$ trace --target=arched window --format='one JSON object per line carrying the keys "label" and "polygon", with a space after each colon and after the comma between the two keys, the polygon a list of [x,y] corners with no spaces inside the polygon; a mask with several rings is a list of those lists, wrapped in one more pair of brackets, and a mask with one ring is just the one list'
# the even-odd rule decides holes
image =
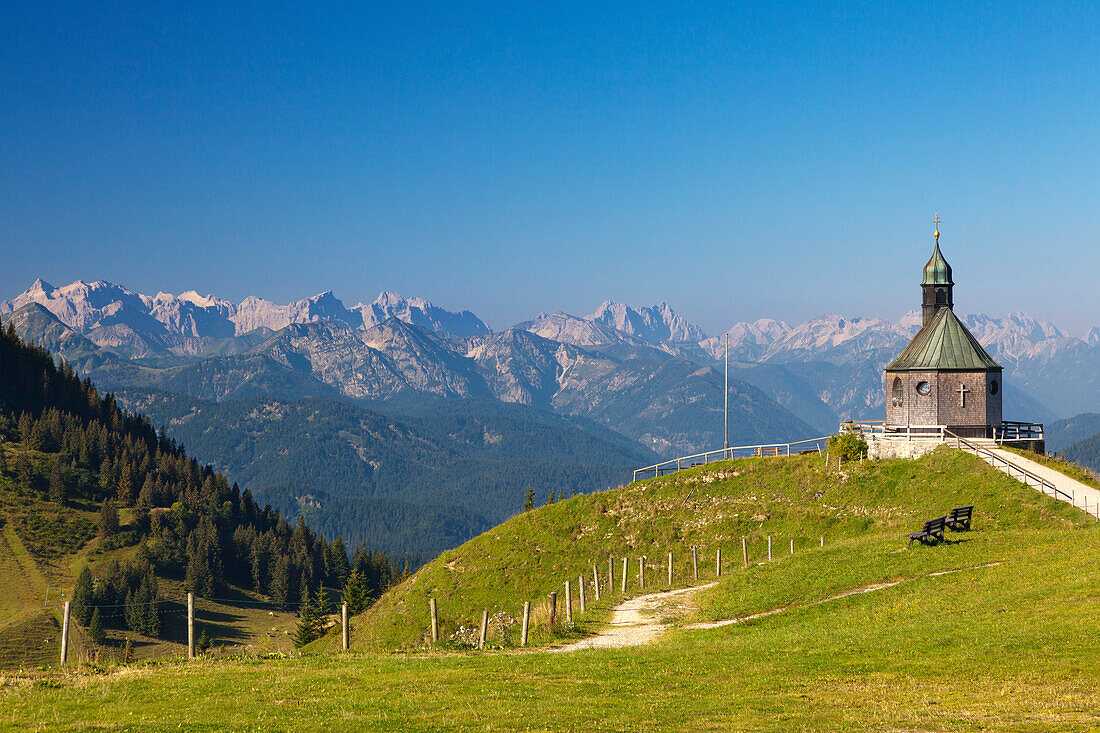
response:
{"label": "arched window", "polygon": [[946,305],[947,301],[946,290],[941,288],[936,290],[936,305]]}
{"label": "arched window", "polygon": [[990,384],[989,391],[991,395],[996,395],[999,390],[999,385],[996,379],[993,379]]}
{"label": "arched window", "polygon": [[904,390],[902,381],[899,377],[895,377],[892,386],[892,397],[896,400],[901,400],[904,395]]}

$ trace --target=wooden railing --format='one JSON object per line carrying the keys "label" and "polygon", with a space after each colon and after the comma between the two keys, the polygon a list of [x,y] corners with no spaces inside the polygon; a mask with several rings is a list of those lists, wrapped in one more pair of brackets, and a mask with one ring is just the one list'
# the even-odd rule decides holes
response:
{"label": "wooden railing", "polygon": [[888,426],[882,421],[847,421],[840,424],[840,432],[855,432],[865,439],[884,439],[911,440],[931,439],[943,441],[947,427],[943,425],[922,425]]}
{"label": "wooden railing", "polygon": [[819,452],[827,445],[830,435],[801,441],[724,448],[668,460],[654,465],[634,470],[634,481],[639,480],[639,476],[648,478],[650,473],[654,477],[713,462],[737,458],[756,457],[783,457],[814,450]]}
{"label": "wooden railing", "polygon": [[[840,424],[840,431],[854,431],[866,439],[879,439],[910,440],[931,439],[942,441],[947,439],[948,428],[944,425],[922,425],[888,426],[882,421],[848,421]],[[1003,421],[1002,426],[992,428],[994,440],[999,443],[1012,442],[1035,441],[1044,440],[1044,425],[1039,423]]]}
{"label": "wooden railing", "polygon": [[1001,428],[994,428],[994,438],[999,442],[1034,441],[1044,440],[1044,424],[1036,423],[1009,421],[1003,421]]}

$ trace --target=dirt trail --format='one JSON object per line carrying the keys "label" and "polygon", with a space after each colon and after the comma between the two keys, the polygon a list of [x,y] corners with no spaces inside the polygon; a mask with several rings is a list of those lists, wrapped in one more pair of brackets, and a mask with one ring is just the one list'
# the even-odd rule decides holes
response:
{"label": "dirt trail", "polygon": [[[717,582],[704,585],[645,595],[631,599],[613,608],[611,625],[594,636],[572,643],[547,649],[551,652],[564,652],[589,649],[623,648],[651,643],[669,627],[662,622],[663,618],[684,613],[692,608],[691,600],[697,592],[714,587]],[[782,613],[793,608],[804,608],[826,603],[856,595],[878,591],[916,580],[995,566],[1002,563],[996,562],[965,568],[936,572],[886,583],[873,584],[841,593],[824,599],[797,606],[784,606],[748,616],[709,622],[701,622],[678,627],[687,630],[712,629],[741,623]]]}
{"label": "dirt trail", "polygon": [[662,613],[682,612],[690,608],[690,599],[695,593],[712,587],[718,584],[713,582],[708,584],[639,596],[613,607],[610,628],[600,631],[597,635],[562,646],[549,648],[550,652],[563,652],[599,648],[618,648],[643,645],[652,642],[668,627],[661,622]]}

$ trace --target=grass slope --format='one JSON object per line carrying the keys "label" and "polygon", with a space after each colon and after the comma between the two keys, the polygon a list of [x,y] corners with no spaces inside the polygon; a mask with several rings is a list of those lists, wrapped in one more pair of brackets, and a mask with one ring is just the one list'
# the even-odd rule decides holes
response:
{"label": "grass slope", "polygon": [[[751,562],[766,558],[767,537],[772,535],[774,556],[788,553],[791,538],[799,551],[816,545],[823,534],[829,547],[844,539],[881,540],[876,551],[885,553],[905,543],[900,536],[956,505],[976,504],[976,527],[985,530],[1044,527],[1075,527],[1088,520],[1071,508],[1052,502],[967,455],[943,449],[918,461],[881,461],[846,465],[841,473],[827,469],[820,455],[779,460],[762,458],[715,464],[597,494],[579,496],[523,514],[437,558],[391,592],[355,621],[355,649],[418,649],[427,645],[430,596],[438,600],[444,639],[468,640],[465,630],[479,623],[482,609],[518,619],[524,600],[533,602],[536,643],[549,640],[546,594],[562,590],[562,582],[584,573],[590,580],[593,562],[605,584],[609,555],[615,557],[615,590],[620,589],[622,556],[629,556],[628,593],[637,592],[637,557],[647,556],[647,588],[667,587],[667,552],[673,551],[677,586],[687,584],[691,571],[691,546],[699,546],[701,575],[713,579],[717,548],[723,548],[725,573],[741,565],[741,537],[746,537]],[[612,598],[605,597],[581,622],[581,633],[604,620]],[[494,623],[490,641],[505,647],[517,642],[518,630]],[[877,577],[890,577],[890,566],[883,564]],[[333,636],[317,645],[331,647],[337,642]]]}
{"label": "grass slope", "polygon": [[[0,677],[0,727],[39,729],[59,726],[155,730],[202,725],[245,730],[770,730],[1080,731],[1100,727],[1100,574],[1095,563],[1100,537],[1096,521],[1005,478],[966,454],[941,452],[916,461],[867,464],[840,476],[825,473],[813,459],[745,461],[675,475],[601,496],[580,497],[517,518],[423,569],[418,582],[396,588],[375,613],[417,597],[421,584],[433,583],[450,608],[473,607],[520,592],[543,594],[543,578],[571,574],[593,549],[612,539],[640,550],[709,539],[739,542],[740,534],[807,537],[829,531],[827,548],[807,547],[746,569],[730,569],[719,585],[701,595],[697,619],[717,619],[785,609],[773,615],[718,629],[674,632],[650,647],[573,653],[367,654],[138,666],[125,674]],[[935,512],[972,499],[978,508],[974,531],[935,548],[904,549],[899,533]],[[542,549],[543,564],[516,571],[507,593],[496,589],[508,555],[531,559],[516,542],[543,526],[531,542]],[[830,601],[825,598],[889,580],[899,584]]]}
{"label": "grass slope", "polygon": [[50,584],[40,571],[10,522],[5,522],[0,529],[0,577],[5,580],[0,586],[0,664],[10,667],[33,667],[56,662],[59,651],[59,625],[56,616],[46,608],[45,600],[47,588]]}
{"label": "grass slope", "polygon": [[[108,549],[96,536],[97,506],[76,500],[65,508],[18,490],[9,476],[0,476],[0,670],[27,669],[58,664],[62,600],[71,598],[76,577],[86,563],[101,578],[112,561],[131,559],[135,547]],[[288,653],[294,649],[290,636],[297,622],[296,614],[278,610],[259,595],[231,587],[223,600],[196,599],[197,634],[206,633],[216,653]],[[162,638],[154,639],[123,629],[108,629],[106,647],[97,650],[77,623],[71,625],[69,659],[105,661],[119,657],[126,640],[130,641],[135,661],[186,655],[185,590],[179,579],[161,578],[160,596],[170,601],[162,606]],[[3,445],[9,461],[19,444]],[[49,455],[31,451],[32,461],[43,462]]]}

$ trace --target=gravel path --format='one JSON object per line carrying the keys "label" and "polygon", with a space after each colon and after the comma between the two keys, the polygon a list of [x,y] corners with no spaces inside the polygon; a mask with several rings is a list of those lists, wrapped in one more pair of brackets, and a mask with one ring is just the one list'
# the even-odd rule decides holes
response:
{"label": "gravel path", "polygon": [[[1001,449],[996,449],[991,451],[1004,460],[1019,465],[1055,486],[1069,498],[1060,495],[1055,497],[1100,518],[1100,491],[1060,472],[1017,454]],[[1013,473],[1000,464],[994,467],[1019,481],[1019,473]]]}
{"label": "gravel path", "polygon": [[[669,627],[661,622],[662,616],[684,613],[692,608],[691,600],[697,592],[714,587],[717,583],[713,582],[704,585],[645,595],[628,600],[612,609],[612,618],[610,626],[591,637],[565,645],[553,647],[545,650],[551,652],[565,652],[586,649],[602,649],[640,646],[653,642]],[[874,584],[851,590],[798,607],[802,608],[826,603],[856,595],[878,591],[916,580],[995,566],[1001,563],[997,562],[959,569],[935,572],[920,576],[884,583]],[[687,630],[712,629],[741,623],[785,612],[793,607],[784,606],[748,616],[709,622],[700,622],[679,627]]]}
{"label": "gravel path", "polygon": [[666,630],[667,626],[661,623],[661,612],[669,610],[679,612],[690,608],[690,598],[696,593],[717,585],[713,582],[708,584],[639,596],[628,600],[613,608],[610,627],[589,638],[561,646],[549,648],[550,652],[565,652],[583,649],[618,648],[643,645],[651,642]]}

